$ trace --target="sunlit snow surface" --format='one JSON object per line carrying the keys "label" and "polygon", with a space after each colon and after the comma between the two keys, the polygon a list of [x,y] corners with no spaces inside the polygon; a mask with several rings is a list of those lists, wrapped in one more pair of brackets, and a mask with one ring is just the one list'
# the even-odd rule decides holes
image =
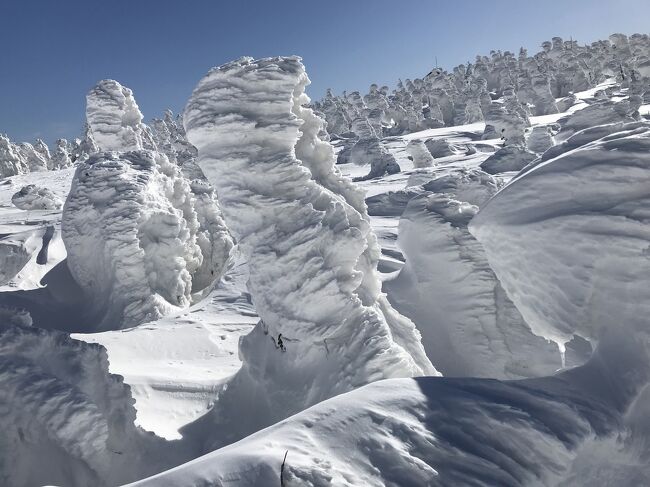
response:
{"label": "sunlit snow surface", "polygon": [[[608,369],[590,364],[560,378],[531,379],[517,382],[423,378],[384,381],[329,400],[236,443],[140,483],[153,486],[217,485],[258,486],[278,485],[283,457],[288,451],[285,479],[293,485],[452,485],[482,479],[477,485],[594,485],[605,476],[610,485],[647,485],[645,447],[632,435],[628,438],[618,437],[617,424],[635,421],[646,412],[641,404],[628,419],[621,414],[628,403],[607,404],[619,391]],[[180,313],[128,329],[92,334],[73,334],[73,338],[104,345],[108,352],[110,372],[122,375],[134,395],[138,425],[167,439],[179,439],[183,427],[202,417],[208,411],[221,385],[239,369],[238,342],[259,321],[246,289],[247,267],[236,258],[234,265],[208,297]],[[387,194],[427,183],[432,179],[474,170],[497,149],[498,140],[480,140],[483,123],[436,129],[383,140],[402,169],[401,173],[359,183],[375,201],[376,215],[370,204],[371,223],[383,252],[379,267],[387,294],[393,305],[422,328],[431,302],[419,301],[420,309],[400,309],[399,271],[404,268],[404,249],[399,245],[398,230],[406,204],[397,197],[388,199]],[[47,187],[62,200],[67,196],[74,168],[11,177],[0,184],[0,253],[6,266],[0,271],[0,299],[15,291],[37,289],[43,276],[66,257],[60,237],[61,210],[21,210],[12,205],[11,196],[27,183]],[[415,169],[406,152],[407,141],[413,139],[443,138],[463,146],[472,146],[475,150],[434,160],[433,167]],[[47,226],[55,227],[46,265],[35,262]],[[521,369],[502,368],[492,363],[485,376],[509,378],[527,376]],[[564,364],[582,364],[591,352],[568,347]],[[369,167],[347,164],[338,167],[350,178],[367,175]],[[554,123],[565,113],[532,118],[533,126]],[[543,367],[560,368],[559,351],[551,350],[559,359],[540,360]],[[614,350],[624,346],[631,361],[638,351],[628,343],[613,345]],[[497,174],[498,185],[507,184],[515,173]],[[640,379],[631,377],[626,393],[631,395]],[[595,90],[578,95],[578,100],[589,98]],[[569,112],[585,106],[580,100]],[[630,446],[629,453],[623,453],[623,445]],[[648,104],[640,112],[650,114]]]}

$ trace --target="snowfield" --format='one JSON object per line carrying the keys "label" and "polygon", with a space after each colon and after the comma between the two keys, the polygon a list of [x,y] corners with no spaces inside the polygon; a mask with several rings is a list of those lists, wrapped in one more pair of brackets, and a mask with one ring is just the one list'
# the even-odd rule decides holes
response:
{"label": "snowfield", "polygon": [[0,141],[0,486],[62,486],[248,487],[545,486],[650,485],[650,174],[650,37],[615,35],[586,47],[556,37],[534,56],[497,52],[447,72],[437,68],[421,79],[400,81],[395,90],[372,85],[368,93],[331,94],[313,103],[304,92],[310,81],[299,57],[243,58],[211,69],[197,84],[181,116],[169,112],[146,124],[132,91],[115,80],[101,80],[86,96],[86,125],[81,138],[54,146]]}

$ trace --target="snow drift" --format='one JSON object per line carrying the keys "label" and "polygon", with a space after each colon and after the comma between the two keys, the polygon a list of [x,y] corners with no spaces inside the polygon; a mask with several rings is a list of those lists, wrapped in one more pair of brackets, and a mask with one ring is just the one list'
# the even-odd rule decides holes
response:
{"label": "snow drift", "polygon": [[647,341],[648,331],[647,317],[650,312],[650,212],[650,124],[633,124],[628,128],[592,141],[588,136],[584,144],[538,164],[515,179],[484,206],[470,224],[470,230],[484,246],[489,261],[507,292],[535,333],[555,341],[562,346],[575,333],[589,340],[598,340],[606,329],[618,329],[622,334],[633,333]]}

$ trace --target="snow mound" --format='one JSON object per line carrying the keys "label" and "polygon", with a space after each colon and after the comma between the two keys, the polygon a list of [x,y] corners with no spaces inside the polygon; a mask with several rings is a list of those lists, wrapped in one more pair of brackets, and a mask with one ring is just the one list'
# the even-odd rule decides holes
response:
{"label": "snow mound", "polygon": [[598,100],[590,105],[558,120],[561,127],[560,131],[556,137],[560,140],[565,140],[577,132],[597,126],[621,122],[625,123],[634,122],[639,120],[639,115],[638,110],[642,102],[640,96],[631,96],[624,100],[615,100],[608,98]]}
{"label": "snow mound", "polygon": [[[650,480],[647,471],[638,484],[631,483],[644,473],[643,460],[620,453],[625,430],[621,425],[623,413],[647,378],[647,368],[637,374],[627,374],[629,363],[646,359],[641,348],[627,337],[621,337],[598,354],[598,360],[552,377],[514,381],[425,377],[416,379],[396,379],[381,381],[333,398],[238,442],[169,471],[135,483],[131,487],[166,487],[212,485],[227,485],[235,487],[300,486],[429,486],[474,485],[479,486],[562,485],[581,486],[600,485],[600,475],[619,461],[622,467],[616,481],[618,485],[644,485]],[[591,459],[599,447],[607,454],[599,466],[580,469],[581,461]]]}
{"label": "snow mound", "polygon": [[232,242],[227,233],[212,195],[204,192],[195,194],[176,166],[170,163],[165,155],[151,151],[98,153],[78,165],[62,215],[62,235],[68,254],[67,264],[75,280],[87,293],[89,321],[95,331],[124,328],[155,319],[190,305],[193,293],[199,291],[219,278],[224,270]]}
{"label": "snow mound", "polygon": [[18,208],[24,210],[50,210],[59,209],[62,207],[63,203],[58,197],[47,188],[39,187],[33,184],[31,184],[21,188],[20,190],[13,195],[11,201]]}
{"label": "snow mound", "polygon": [[261,321],[239,344],[243,367],[216,403],[221,412],[229,404],[242,429],[254,430],[334,395],[378,379],[435,373],[421,346],[418,332],[410,321],[396,313],[381,294],[376,269],[380,251],[369,224],[362,193],[335,170],[333,146],[317,137],[324,123],[305,105],[308,101],[303,88],[310,82],[298,57],[279,57],[256,60],[246,57],[211,70],[197,85],[185,109],[184,122],[189,141],[199,149],[198,163],[217,190],[226,220],[250,264],[249,288]]}
{"label": "snow mound", "polygon": [[106,79],[99,82],[86,96],[86,116],[90,133],[99,150],[104,151],[130,151],[142,149],[155,149],[153,138],[148,128],[142,123],[143,117],[130,89],[123,86],[118,81]]}
{"label": "snow mound", "polygon": [[[635,332],[646,338],[648,334],[647,317],[650,312],[650,154],[650,124],[633,125],[627,129],[595,140],[584,134],[577,135],[585,144],[539,164],[516,178],[485,205],[471,223],[470,230],[484,246],[489,261],[506,291],[535,333],[563,345],[575,333],[589,340],[598,340],[606,328],[612,328],[623,334]],[[610,128],[594,128],[594,133],[609,132]]]}
{"label": "snow mound", "polygon": [[480,166],[482,170],[490,174],[495,174],[513,171],[519,171],[536,159],[537,155],[529,150],[524,145],[508,145],[501,148],[487,158]]}
{"label": "snow mound", "polygon": [[435,366],[446,376],[516,378],[550,375],[562,366],[561,357],[557,346],[533,335],[514,305],[506,295],[488,262],[480,243],[468,232],[467,224],[479,209],[498,189],[497,180],[480,170],[469,170],[442,177],[423,185],[424,193],[410,200],[399,222],[398,244],[407,261],[396,279],[385,282],[384,286],[397,309],[411,318],[422,334],[424,347]]}

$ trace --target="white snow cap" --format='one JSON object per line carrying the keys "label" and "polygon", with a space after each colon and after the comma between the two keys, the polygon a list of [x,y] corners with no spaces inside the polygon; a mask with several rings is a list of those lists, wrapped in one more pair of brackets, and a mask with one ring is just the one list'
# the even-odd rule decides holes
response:
{"label": "white snow cap", "polygon": [[637,331],[648,337],[648,317],[650,313],[650,160],[650,124],[634,124],[596,140],[587,139],[584,145],[541,163],[519,176],[485,205],[470,224],[470,230],[484,246],[490,263],[509,295],[535,333],[563,344],[576,334],[588,339],[599,340],[606,329],[625,328],[618,333]]}
{"label": "white snow cap", "polygon": [[[198,162],[218,193],[226,221],[249,259],[250,271],[249,287],[261,321],[239,346],[244,366],[226,392],[230,393],[247,382],[256,396],[258,423],[286,416],[326,398],[378,379],[437,373],[425,355],[415,325],[395,312],[381,293],[376,269],[380,251],[369,225],[362,194],[335,170],[333,146],[317,137],[324,122],[304,106],[309,100],[303,91],[309,81],[299,57],[279,57],[256,60],[246,57],[211,70],[197,85],[187,105],[183,118],[189,141],[199,149]],[[275,347],[281,333],[286,353]],[[265,405],[270,418],[263,418]]]}
{"label": "white snow cap", "polygon": [[123,151],[153,148],[153,141],[145,126],[142,122],[143,116],[133,96],[133,92],[114,80],[103,80],[90,90],[86,97],[86,116],[91,135],[100,151]]}

